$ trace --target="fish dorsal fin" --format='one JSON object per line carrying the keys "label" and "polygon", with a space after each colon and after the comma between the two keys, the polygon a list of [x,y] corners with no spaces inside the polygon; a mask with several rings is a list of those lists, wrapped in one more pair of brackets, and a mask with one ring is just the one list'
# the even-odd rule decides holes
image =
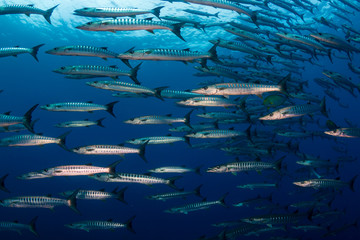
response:
{"label": "fish dorsal fin", "polygon": [[230,127],[232,128],[229,128],[229,130],[234,130],[234,127]]}
{"label": "fish dorsal fin", "polygon": [[87,166],[92,166],[92,163],[86,163],[88,164],[84,164]]}
{"label": "fish dorsal fin", "polygon": [[153,18],[151,17],[147,18],[146,18],[143,20],[152,21]]}
{"label": "fish dorsal fin", "polygon": [[18,220],[14,220],[13,223],[19,223],[19,221]]}
{"label": "fish dorsal fin", "polygon": [[133,53],[135,51],[133,51],[135,47],[133,47],[131,48],[124,53]]}
{"label": "fish dorsal fin", "polygon": [[87,103],[93,103],[93,101],[87,101]]}
{"label": "fish dorsal fin", "polygon": [[7,111],[9,112],[5,112],[4,115],[10,115],[11,111]]}
{"label": "fish dorsal fin", "polygon": [[105,188],[101,188],[103,189],[99,189],[99,191],[104,192],[105,192]]}
{"label": "fish dorsal fin", "polygon": [[108,47],[101,47],[101,49],[106,50],[108,50]]}
{"label": "fish dorsal fin", "polygon": [[113,219],[108,219],[107,222],[113,222]]}
{"label": "fish dorsal fin", "polygon": [[119,146],[124,146],[124,143],[119,143],[121,144],[116,144]]}
{"label": "fish dorsal fin", "polygon": [[172,136],[170,132],[169,134],[165,135],[168,136]]}
{"label": "fish dorsal fin", "polygon": [[181,51],[190,51],[190,48],[186,48]]}
{"label": "fish dorsal fin", "polygon": [[52,197],[52,194],[47,194],[46,197]]}
{"label": "fish dorsal fin", "polygon": [[33,4],[27,4],[27,6],[32,7],[35,5]]}
{"label": "fish dorsal fin", "polygon": [[112,68],[117,68],[117,66],[115,65],[112,65],[108,67]]}
{"label": "fish dorsal fin", "polygon": [[171,114],[167,114],[164,116],[170,117],[173,115]]}

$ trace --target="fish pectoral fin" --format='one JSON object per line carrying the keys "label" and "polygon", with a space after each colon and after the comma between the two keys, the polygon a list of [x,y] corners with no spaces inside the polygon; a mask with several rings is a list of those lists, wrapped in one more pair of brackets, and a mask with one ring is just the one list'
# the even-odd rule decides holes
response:
{"label": "fish pectoral fin", "polygon": [[124,159],[125,159],[125,154],[119,154],[120,157]]}
{"label": "fish pectoral fin", "polygon": [[272,228],[272,224],[266,224],[266,226],[270,227],[271,228]]}
{"label": "fish pectoral fin", "polygon": [[93,111],[88,111],[88,113],[93,113]]}
{"label": "fish pectoral fin", "polygon": [[229,95],[223,95],[223,97],[229,99]]}
{"label": "fish pectoral fin", "polygon": [[30,17],[30,13],[25,13],[26,16]]}
{"label": "fish pectoral fin", "polygon": [[237,176],[237,172],[231,172],[232,175]]}
{"label": "fish pectoral fin", "polygon": [[256,96],[262,99],[262,94],[255,94]]}
{"label": "fish pectoral fin", "polygon": [[116,31],[114,30],[108,30],[109,32],[116,33]]}
{"label": "fish pectoral fin", "polygon": [[257,173],[261,175],[263,173],[259,170],[256,170]]}
{"label": "fish pectoral fin", "polygon": [[151,184],[146,184],[147,186],[152,187],[154,186]]}
{"label": "fish pectoral fin", "polygon": [[145,30],[148,31],[150,33],[155,34],[153,30]]}

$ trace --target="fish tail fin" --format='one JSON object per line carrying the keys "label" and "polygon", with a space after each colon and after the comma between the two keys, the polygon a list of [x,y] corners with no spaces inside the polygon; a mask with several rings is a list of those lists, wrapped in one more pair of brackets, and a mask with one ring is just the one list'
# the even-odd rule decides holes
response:
{"label": "fish tail fin", "polygon": [[118,161],[117,161],[113,163],[108,166],[109,170],[110,175],[111,174],[115,174],[116,170],[115,169],[117,165],[122,161],[120,160]]}
{"label": "fish tail fin", "polygon": [[224,207],[228,208],[228,207],[225,202],[225,199],[229,193],[225,193],[218,201],[220,205],[222,205]]}
{"label": "fish tail fin", "polygon": [[39,235],[36,229],[36,225],[35,225],[38,218],[38,216],[34,217],[29,223],[29,229],[35,236],[39,237]]}
{"label": "fish tail fin", "polygon": [[257,23],[258,15],[257,11],[253,11],[250,15],[250,17],[253,22],[257,27],[258,25]]}
{"label": "fish tail fin", "polygon": [[5,179],[7,178],[8,174],[5,175],[0,178],[0,190],[2,190],[2,191],[10,193],[10,191],[6,188],[4,182],[5,184]]}
{"label": "fish tail fin", "polygon": [[66,147],[65,143],[66,145],[66,138],[71,132],[72,131],[67,131],[69,132],[66,132],[58,137],[59,141],[58,145],[67,151],[71,151]]}
{"label": "fish tail fin", "polygon": [[132,68],[132,66],[130,64],[128,59],[121,59],[122,62],[130,68]]}
{"label": "fish tail fin", "polygon": [[275,162],[274,161],[273,167],[280,175],[281,173],[282,163],[283,159],[287,156],[286,155],[282,157]]}
{"label": "fish tail fin", "polygon": [[172,27],[171,31],[182,40],[186,42],[186,41],[181,35],[181,31],[180,33],[182,26],[183,28],[184,23],[176,23],[178,24],[173,24]]}
{"label": "fish tail fin", "polygon": [[76,198],[79,191],[79,189],[76,190],[69,196],[67,200],[68,200],[68,206],[74,211],[79,214],[81,214],[79,210],[77,208],[77,198]]}
{"label": "fish tail fin", "polygon": [[141,83],[137,80],[137,76],[138,70],[139,70],[141,65],[142,65],[142,62],[138,64],[138,65],[131,69],[131,73],[130,77],[136,84],[140,85]]}
{"label": "fish tail fin", "polygon": [[192,147],[190,140],[190,138],[186,136],[184,136],[184,139],[185,143],[189,145],[189,147]]}
{"label": "fish tail fin", "polygon": [[147,158],[146,160],[145,153],[146,147],[150,140],[147,140],[146,142],[141,145],[139,149],[139,153],[138,153],[141,158],[147,163]]}
{"label": "fish tail fin", "polygon": [[105,118],[101,118],[101,119],[96,120],[96,125],[104,128],[105,127],[102,122]]}
{"label": "fish tail fin", "polygon": [[357,174],[356,176],[355,176],[350,180],[349,185],[350,189],[354,192],[355,192],[354,185],[356,180],[358,176]]}
{"label": "fish tail fin", "polygon": [[279,83],[280,88],[280,92],[288,96],[287,87],[287,80],[288,82],[291,78],[291,74],[290,72],[287,76],[282,79]]}
{"label": "fish tail fin", "polygon": [[133,228],[133,223],[132,223],[136,216],[135,215],[133,216],[125,222],[125,225],[126,229],[133,233],[135,233],[134,229]]}
{"label": "fish tail fin", "polygon": [[201,191],[201,187],[204,185],[202,184],[200,185],[194,189],[194,194],[199,197],[201,198],[205,198],[201,195],[200,189]]}
{"label": "fish tail fin", "polygon": [[331,49],[328,49],[327,54],[329,59],[332,64],[333,62],[331,53]]}
{"label": "fish tail fin", "polygon": [[216,49],[218,45],[218,42],[216,43],[210,48],[208,52],[210,53],[210,59],[213,61],[217,63],[221,62],[220,61],[218,58],[218,57]]}
{"label": "fish tail fin", "polygon": [[325,97],[324,97],[321,102],[320,105],[320,110],[323,115],[327,117],[328,117],[328,112],[327,114],[326,106]]}
{"label": "fish tail fin", "polygon": [[202,165],[198,166],[197,166],[194,170],[195,173],[201,176],[202,175],[201,172],[201,168],[204,166]]}
{"label": "fish tail fin", "polygon": [[33,126],[31,123],[32,118],[32,114],[33,112],[39,104],[37,104],[35,105],[27,111],[24,115],[24,120],[23,124],[30,132],[34,133]]}
{"label": "fish tail fin", "polygon": [[184,124],[188,126],[189,128],[193,129],[191,125],[190,124],[190,119],[191,113],[195,110],[193,109],[185,115],[184,118],[185,119]]}
{"label": "fish tail fin", "polygon": [[129,187],[125,187],[123,188],[118,191],[117,192],[115,188],[112,192],[113,193],[116,195],[116,199],[119,201],[123,202],[125,204],[129,204],[125,201],[124,196],[125,192],[128,188]]}
{"label": "fish tail fin", "polygon": [[214,14],[214,18],[215,17],[219,18],[219,12],[218,12]]}
{"label": "fish tail fin", "polygon": [[164,101],[163,97],[161,96],[161,92],[169,87],[167,86],[162,86],[164,87],[159,87],[154,89],[154,95],[155,97],[160,99],[160,100]]}
{"label": "fish tail fin", "polygon": [[302,14],[297,15],[301,18],[303,22],[305,22],[304,17],[304,13]]}
{"label": "fish tail fin", "polygon": [[251,129],[252,125],[251,125],[245,130],[247,138],[250,142],[254,142],[252,140]]}
{"label": "fish tail fin", "polygon": [[272,57],[272,55],[268,55],[266,58],[266,61],[271,64],[273,65],[272,60],[273,55]]}
{"label": "fish tail fin", "polygon": [[174,189],[179,191],[180,189],[175,185],[175,181],[183,177],[181,176],[174,176],[176,177],[167,178],[168,182],[167,185]]}
{"label": "fish tail fin", "polygon": [[151,10],[151,13],[156,16],[160,21],[162,19],[159,17],[160,13],[160,10],[165,6],[159,6],[161,7],[157,7]]}
{"label": "fish tail fin", "polygon": [[114,117],[116,117],[114,114],[113,109],[115,104],[119,102],[118,101],[114,101],[114,102],[109,103],[105,105],[106,107],[106,111],[109,113]]}
{"label": "fish tail fin", "polygon": [[43,16],[46,20],[47,21],[51,24],[51,20],[50,18],[54,10],[59,4],[49,9],[45,12]]}
{"label": "fish tail fin", "polygon": [[38,57],[37,59],[37,55],[39,48],[43,46],[45,44],[39,44],[41,45],[34,46],[31,50],[30,54],[34,57],[37,62],[39,62]]}

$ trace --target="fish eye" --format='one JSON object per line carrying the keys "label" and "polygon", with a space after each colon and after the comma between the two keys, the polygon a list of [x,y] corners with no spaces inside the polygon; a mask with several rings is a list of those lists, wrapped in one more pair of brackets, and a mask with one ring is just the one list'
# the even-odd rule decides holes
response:
{"label": "fish eye", "polygon": [[94,81],[93,83],[98,83],[98,81]]}
{"label": "fish eye", "polygon": [[208,88],[208,86],[207,86],[203,88],[205,89],[203,90],[207,90]]}
{"label": "fish eye", "polygon": [[93,22],[90,22],[86,23],[86,25],[91,25],[92,23]]}
{"label": "fish eye", "polygon": [[273,116],[273,113],[268,114],[271,116]]}
{"label": "fish eye", "polygon": [[59,69],[64,70],[65,70],[65,67],[62,67]]}
{"label": "fish eye", "polygon": [[57,47],[55,48],[54,49],[54,50],[58,50],[60,48]]}

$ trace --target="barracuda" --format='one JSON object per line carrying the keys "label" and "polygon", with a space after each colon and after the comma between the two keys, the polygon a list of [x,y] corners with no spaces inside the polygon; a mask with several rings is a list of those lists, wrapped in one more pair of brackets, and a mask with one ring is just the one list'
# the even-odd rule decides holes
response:
{"label": "barracuda", "polygon": [[23,230],[28,230],[38,237],[39,235],[36,230],[36,226],[35,224],[38,218],[39,217],[35,217],[28,223],[30,224],[24,224],[20,223],[17,221],[10,222],[6,222],[4,221],[0,222],[0,231],[14,231],[18,233],[19,233],[19,235],[23,234],[20,232]]}
{"label": "barracuda", "polygon": [[225,98],[219,97],[196,97],[192,98],[177,102],[177,104],[181,105],[190,106],[194,106],[213,107],[233,107],[238,106],[241,104],[239,103]]}
{"label": "barracuda", "polygon": [[44,196],[23,196],[11,198],[0,200],[0,205],[4,207],[21,208],[46,208],[52,210],[57,206],[61,206],[64,205],[69,207],[74,211],[78,213],[80,213],[76,207],[76,195],[78,191],[79,190],[77,190],[73,192],[69,198],[65,199],[56,198]]}
{"label": "barracuda", "polygon": [[235,186],[238,188],[245,189],[255,190],[253,189],[257,188],[269,188],[276,187],[277,189],[278,185],[276,182],[275,184],[271,183],[256,183],[254,184],[247,184]]}
{"label": "barracuda", "polygon": [[160,29],[169,30],[182,40],[185,41],[185,39],[181,36],[180,31],[183,23],[172,24],[171,22],[161,21],[154,21],[146,19],[143,20],[139,19],[116,19],[114,20],[108,20],[92,22],[87,23],[76,27],[76,28],[89,31],[107,31],[111,32],[122,31],[145,30],[151,33],[154,33],[153,30]]}
{"label": "barracuda", "polygon": [[241,75],[236,71],[231,70],[233,69],[226,68],[219,66],[209,66],[205,67],[199,66],[195,66],[194,68],[207,74],[214,75],[220,77],[226,77],[232,79],[234,79],[236,82],[242,79],[243,77],[243,75]]}
{"label": "barracuda", "polygon": [[152,136],[154,137],[135,138],[124,142],[137,145],[141,145],[147,142],[147,144],[170,144],[176,142],[183,141],[190,145],[191,146],[188,138],[186,137],[167,136]]}
{"label": "barracuda", "polygon": [[59,123],[53,126],[55,126],[61,128],[81,127],[87,127],[96,125],[101,127],[105,127],[104,126],[102,123],[102,121],[106,118],[102,118],[95,121],[91,121],[87,119],[78,121],[71,121],[60,123]]}
{"label": "barracuda", "polygon": [[90,155],[118,155],[122,157],[126,154],[136,153],[137,154],[146,162],[147,161],[145,157],[145,148],[147,144],[147,142],[145,142],[139,149],[126,147],[119,145],[93,145],[78,147],[71,149],[71,151],[72,151],[79,154]]}
{"label": "barracuda", "polygon": [[253,26],[246,24],[234,22],[229,22],[230,25],[234,27],[239,28],[239,29],[254,33],[259,34],[266,34],[268,36],[270,35],[270,31],[268,30],[266,30],[258,28],[254,28]]}
{"label": "barracuda", "polygon": [[263,38],[256,34],[254,34],[250,32],[242,30],[238,28],[232,27],[224,27],[223,29],[226,31],[238,36],[242,37],[246,39],[249,39],[259,43],[263,45],[267,45],[270,46],[275,47],[275,45],[274,43],[267,40]]}
{"label": "barracuda", "polygon": [[52,177],[52,176],[46,173],[42,172],[31,172],[24,174],[17,177],[17,179],[25,180],[40,179],[44,178],[48,178]]}
{"label": "barracuda", "polygon": [[340,178],[334,179],[311,179],[303,181],[295,182],[293,182],[293,184],[301,187],[310,187],[316,189],[327,188],[331,188],[338,189],[347,186],[354,192],[355,191],[354,187],[355,181],[358,176],[357,174],[356,176],[352,178],[349,182],[345,182],[338,179]]}
{"label": "barracuda", "polygon": [[98,76],[106,76],[111,78],[116,79],[120,76],[127,76],[131,78],[135,83],[140,85],[140,83],[137,78],[137,74],[142,62],[135,67],[129,70],[123,70],[116,67],[115,65],[111,66],[84,65],[64,66],[58,69],[52,71],[54,72],[67,75],[78,75],[93,76],[91,75]]}
{"label": "barracuda", "polygon": [[205,95],[221,95],[226,97],[230,95],[256,95],[262,98],[262,93],[273,92],[281,92],[287,95],[286,85],[286,81],[291,77],[289,76],[280,81],[279,85],[270,85],[250,83],[222,83],[211,85],[198,89],[192,90],[192,92]]}
{"label": "barracuda", "polygon": [[130,231],[130,232],[135,233],[135,232],[132,226],[132,222],[136,216],[132,216],[127,222],[123,223],[113,222],[112,218],[107,221],[86,221],[78,222],[70,224],[65,224],[65,226],[74,229],[83,230],[87,232],[91,230],[110,230],[112,231],[121,228],[125,228]]}
{"label": "barracuda", "polygon": [[296,223],[303,220],[303,219],[307,219],[311,220],[313,214],[313,210],[311,209],[306,213],[300,213],[296,212],[291,214],[277,214],[265,215],[253,217],[242,219],[243,222],[254,224],[263,224],[269,226],[267,227],[271,227],[275,224],[285,224]]}
{"label": "barracuda", "polygon": [[199,117],[210,119],[222,120],[231,119],[242,119],[247,116],[245,116],[242,114],[235,112],[205,112],[207,113],[197,114],[198,118]]}
{"label": "barracuda", "polygon": [[184,166],[165,166],[167,167],[162,167],[154,169],[149,170],[149,172],[154,173],[184,173],[193,172],[197,174],[201,175],[200,170],[202,166],[197,167],[193,169],[189,168],[187,168]]}
{"label": "barracuda", "polygon": [[273,169],[280,173],[282,162],[285,157],[284,155],[283,157],[276,161],[272,163],[264,162],[253,161],[243,162],[233,162],[212,167],[208,168],[207,172],[222,173],[227,172],[232,172],[235,176],[237,172],[254,170],[258,172],[261,172],[262,170],[269,169]]}
{"label": "barracuda", "polygon": [[4,191],[5,192],[10,193],[10,192],[5,186],[5,180],[8,176],[8,174],[6,174],[0,178],[0,190]]}
{"label": "barracuda", "polygon": [[84,16],[89,17],[112,18],[122,17],[129,16],[135,16],[139,15],[148,14],[150,13],[154,15],[161,20],[159,17],[160,13],[160,10],[164,7],[162,6],[149,10],[129,8],[117,8],[113,7],[93,8],[87,8],[89,7],[74,10],[74,15]]}
{"label": "barracuda", "polygon": [[146,198],[152,200],[158,200],[165,201],[169,199],[178,198],[183,198],[187,197],[191,195],[195,195],[201,198],[205,198],[200,194],[200,190],[202,186],[202,185],[197,186],[194,190],[189,192],[183,191],[177,192],[173,192],[161,194],[147,196]]}
{"label": "barracuda", "polygon": [[51,17],[53,11],[58,5],[55,6],[47,10],[43,10],[34,7],[34,4],[22,5],[17,4],[15,5],[9,5],[1,6],[0,9],[0,15],[13,14],[24,14],[28,16],[29,16],[32,14],[36,14],[41,15],[45,18],[47,22],[48,22],[51,24],[50,16]]}
{"label": "barracuda", "polygon": [[107,47],[97,47],[81,45],[74,45],[72,46],[68,46],[56,47],[50,50],[46,51],[46,53],[54,55],[69,56],[81,56],[98,57],[107,60],[107,58],[116,58],[118,54],[113,52],[109,51]]}
{"label": "barracuda", "polygon": [[38,105],[39,104],[36,104],[25,113],[23,117],[12,116],[7,113],[3,114],[0,114],[0,127],[6,127],[4,128],[18,124],[23,124],[29,131],[33,133],[34,132],[32,122],[31,123],[32,118],[32,114]]}
{"label": "barracuda", "polygon": [[240,51],[246,53],[248,53],[257,57],[260,57],[266,59],[267,62],[271,63],[271,60],[273,56],[260,51],[254,47],[252,47],[241,42],[230,41],[222,39],[217,39],[219,40],[210,40],[209,42],[213,43],[214,44],[218,44],[219,47],[221,47],[233,50]]}
{"label": "barracuda", "polygon": [[[92,200],[98,200],[115,199],[124,203],[127,204],[127,203],[124,198],[124,194],[128,187],[126,187],[122,189],[118,191],[117,192],[117,188],[110,192],[105,192],[105,190],[103,189],[97,191],[95,190],[79,190],[77,195],[76,196],[77,199]],[[74,192],[72,191],[66,191],[59,194],[65,197],[71,196],[70,195]]]}
{"label": "barracuda", "polygon": [[320,105],[310,104],[298,105],[282,108],[262,117],[259,118],[259,120],[278,120],[296,117],[298,117],[315,113],[319,111],[325,116],[328,117],[326,108],[325,99],[325,98],[321,101]]}
{"label": "barracuda", "polygon": [[190,9],[184,9],[186,10],[182,10],[185,12],[197,15],[209,17],[215,17],[219,18],[219,12],[218,12],[214,14],[211,14],[206,12]]}
{"label": "barracuda", "polygon": [[205,138],[232,138],[242,136],[247,136],[246,132],[244,132],[233,130],[223,130],[217,129],[215,130],[206,130],[198,132],[190,133],[186,135],[187,137],[194,138],[200,138],[204,139]]}
{"label": "barracuda", "polygon": [[48,175],[52,177],[57,176],[86,176],[93,175],[99,173],[107,173],[114,174],[116,166],[120,163],[120,161],[116,161],[107,167],[102,167],[92,166],[91,164],[85,165],[72,165],[58,166],[50,168],[47,168],[43,170],[39,171],[41,173],[45,175]]}
{"label": "barracuda", "polygon": [[330,135],[336,137],[354,138],[359,138],[360,136],[360,128],[338,128],[336,129],[323,132],[328,135]]}
{"label": "barracuda", "polygon": [[[0,57],[5,57],[12,56],[16,57],[20,54],[28,53],[32,56],[33,56],[36,61],[39,62],[37,55],[39,48],[45,44],[41,44],[31,48],[25,48],[17,46],[15,47],[10,47],[0,48]],[[0,8],[1,10],[1,6]]]}
{"label": "barracuda", "polygon": [[41,135],[34,135],[36,134],[30,135],[17,135],[5,138],[0,139],[0,146],[6,147],[19,146],[42,146],[46,144],[57,144],[64,149],[68,151],[67,147],[65,145],[66,138],[70,131],[63,134],[57,138],[43,136]]}
{"label": "barracuda", "polygon": [[179,213],[188,214],[189,212],[207,209],[215,205],[220,205],[227,208],[228,207],[225,203],[225,198],[228,194],[229,193],[225,193],[220,199],[216,201],[205,201],[189,204],[180,207],[176,207],[165,210],[165,212],[170,213]]}
{"label": "barracuda", "polygon": [[194,97],[198,97],[202,96],[201,94],[193,93],[188,91],[170,90],[163,88],[159,89],[156,89],[156,91],[162,98],[179,99],[185,99]]}
{"label": "barracuda", "polygon": [[121,59],[127,66],[131,67],[128,60],[148,60],[161,61],[159,60],[168,61],[181,61],[186,63],[189,62],[194,62],[194,60],[201,59],[202,61],[202,65],[206,67],[206,59],[210,59],[215,62],[218,62],[216,50],[217,45],[215,45],[207,52],[190,51],[189,49],[180,50],[172,49],[159,49],[161,48],[153,49],[148,49],[134,50],[134,48],[130,49],[124,53],[118,55],[117,57]]}
{"label": "barracuda", "polygon": [[186,114],[183,118],[180,118],[172,117],[172,114],[170,114],[163,116],[152,115],[148,116],[143,116],[135,118],[132,118],[128,120],[124,121],[124,123],[137,125],[152,124],[166,124],[171,125],[174,123],[183,123],[189,127],[192,128],[190,124],[190,116],[193,111],[192,109],[191,111]]}
{"label": "barracuda", "polygon": [[155,96],[161,99],[161,97],[157,94],[156,89],[151,89],[147,87],[141,86],[137,84],[127,83],[128,82],[112,81],[95,81],[91,82],[87,82],[86,84],[93,87],[106,90],[114,91],[127,92],[139,94],[143,94],[153,96]]}
{"label": "barracuda", "polygon": [[199,123],[201,124],[197,124],[191,125],[191,128],[187,126],[182,126],[168,129],[170,130],[168,131],[175,132],[187,132],[198,131],[202,130],[216,127],[216,124],[214,123]]}
{"label": "barracuda", "polygon": [[147,175],[131,173],[119,173],[113,174],[103,173],[99,173],[101,174],[96,174],[89,177],[99,181],[106,182],[124,182],[135,183],[144,184],[150,186],[154,184],[165,184],[174,189],[179,190],[181,190],[174,185],[174,184],[177,179],[181,178],[181,176],[174,177],[168,178],[166,179]]}
{"label": "barracuda", "polygon": [[257,17],[257,16],[256,12],[249,9],[239,4],[235,3],[231,1],[223,0],[183,0],[186,2],[204,5],[208,6],[212,6],[216,8],[226,9],[228,10],[232,10],[240,14],[244,14],[250,17],[253,22],[256,23]]}
{"label": "barracuda", "polygon": [[115,101],[105,105],[95,104],[91,102],[69,102],[61,103],[49,104],[41,106],[41,109],[48,110],[48,111],[67,112],[91,112],[99,110],[104,110],[108,112],[114,117],[115,117],[113,110],[114,105],[119,101]]}

